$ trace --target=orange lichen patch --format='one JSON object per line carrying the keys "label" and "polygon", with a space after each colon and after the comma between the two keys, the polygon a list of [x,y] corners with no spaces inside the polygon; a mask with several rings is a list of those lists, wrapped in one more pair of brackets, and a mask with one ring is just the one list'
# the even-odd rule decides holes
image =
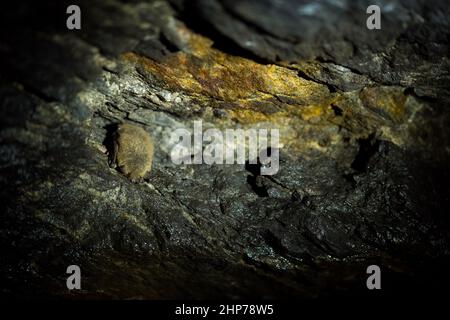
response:
{"label": "orange lichen patch", "polygon": [[273,65],[263,65],[247,59],[226,54],[211,47],[212,41],[198,35],[188,33],[183,36],[188,44],[188,52],[179,52],[168,56],[161,61],[157,61],[132,53],[125,53],[124,59],[132,62],[159,78],[175,90],[180,90],[195,94],[205,95],[223,101],[250,100],[259,100],[267,98],[267,96],[280,95],[288,96],[292,100],[298,100],[299,104],[318,99],[329,94],[328,89],[324,86],[298,77],[296,71]]}
{"label": "orange lichen patch", "polygon": [[364,106],[388,119],[398,122],[404,120],[406,113],[405,102],[406,104],[406,97],[404,93],[402,88],[394,87],[377,87],[373,88],[366,88],[361,91],[359,96],[364,105]]}

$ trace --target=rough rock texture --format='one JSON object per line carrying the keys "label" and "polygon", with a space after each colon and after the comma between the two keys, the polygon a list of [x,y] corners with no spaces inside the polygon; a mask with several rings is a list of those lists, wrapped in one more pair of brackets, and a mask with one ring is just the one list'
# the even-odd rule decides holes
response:
{"label": "rough rock texture", "polygon": [[[445,1],[378,1],[382,8],[382,30],[366,30],[366,8],[373,1],[217,0],[78,1],[82,11],[82,30],[68,31],[65,26],[67,2],[61,1],[18,3],[3,8],[0,21],[0,202],[2,206],[0,230],[2,295],[18,297],[149,298],[287,298],[369,293],[365,286],[367,265],[376,264],[382,268],[384,293],[411,293],[444,287],[448,284],[449,248],[448,226],[450,145],[449,7]],[[193,121],[202,119],[204,128],[278,128],[280,132],[280,170],[275,176],[260,176],[258,165],[175,165],[170,159],[170,134],[177,128],[193,129]],[[142,183],[133,183],[108,165],[107,138],[113,125],[123,121],[141,125],[155,138],[155,156],[151,177]],[[67,291],[65,269],[74,263],[82,269],[82,291]]]}

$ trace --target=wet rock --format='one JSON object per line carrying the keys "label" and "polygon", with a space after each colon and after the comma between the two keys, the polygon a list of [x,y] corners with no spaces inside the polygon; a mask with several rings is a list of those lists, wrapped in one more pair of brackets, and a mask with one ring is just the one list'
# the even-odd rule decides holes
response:
{"label": "wet rock", "polygon": [[[389,2],[382,32],[370,33],[359,25],[365,25],[365,2],[327,1],[312,3],[292,1],[173,1],[123,2],[111,0],[94,3],[81,2],[84,23],[81,31],[68,31],[59,12],[65,12],[64,2],[49,2],[39,6],[15,4],[1,20],[0,73],[0,196],[3,214],[0,230],[0,244],[4,260],[0,267],[5,284],[1,293],[10,296],[44,296],[124,298],[263,298],[326,296],[343,293],[364,294],[365,268],[371,264],[382,265],[390,281],[386,286],[388,293],[410,293],[440,283],[443,288],[448,257],[449,125],[448,59],[447,55],[449,25],[444,18],[447,8],[437,1],[433,6],[419,1],[407,7],[401,2]],[[274,176],[261,176],[261,163],[230,165],[177,165],[171,161],[171,133],[180,127],[192,132],[194,120],[203,120],[203,128],[280,129],[280,170]],[[148,180],[134,184],[108,165],[108,145],[105,141],[112,125],[125,122],[141,126],[155,138],[154,166]],[[72,264],[80,265],[83,273],[83,290],[69,294],[65,285],[65,269]],[[192,13],[199,17],[199,23],[193,23]]]}

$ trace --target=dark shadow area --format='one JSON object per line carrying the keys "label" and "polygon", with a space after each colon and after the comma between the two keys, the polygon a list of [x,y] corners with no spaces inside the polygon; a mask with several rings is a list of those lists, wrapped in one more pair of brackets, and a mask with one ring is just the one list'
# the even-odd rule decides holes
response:
{"label": "dark shadow area", "polygon": [[106,148],[108,153],[108,163],[110,167],[114,166],[113,160],[114,162],[113,156],[114,146],[114,142],[116,138],[115,135],[117,131],[119,124],[115,123],[116,124],[109,124],[104,127],[104,128],[107,132],[104,141],[103,139],[103,144]]}

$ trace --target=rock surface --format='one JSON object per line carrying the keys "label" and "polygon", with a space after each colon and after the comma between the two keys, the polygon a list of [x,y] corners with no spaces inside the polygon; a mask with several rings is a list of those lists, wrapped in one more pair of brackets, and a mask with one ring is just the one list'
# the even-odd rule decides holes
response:
{"label": "rock surface", "polygon": [[[450,143],[449,9],[445,1],[379,1],[383,9],[382,30],[368,30],[365,26],[367,1],[294,1],[218,0],[128,1],[111,0],[99,2],[79,1],[82,13],[82,30],[66,30],[66,9],[69,3],[54,1],[27,4],[19,2],[3,10],[0,22],[0,200],[2,211],[0,230],[2,294],[10,297],[125,298],[276,298],[366,294],[366,268],[370,263],[382,266],[385,293],[416,293],[423,289],[445,288],[448,282],[449,250],[448,228]],[[204,128],[276,128],[280,130],[280,171],[274,176],[260,176],[258,165],[175,165],[170,158],[170,134],[177,128],[193,129],[193,121],[202,119]],[[151,175],[143,182],[133,183],[108,165],[108,136],[112,126],[123,121],[143,126],[155,139],[155,157]],[[65,269],[74,263],[82,269],[82,291],[67,291]]]}

